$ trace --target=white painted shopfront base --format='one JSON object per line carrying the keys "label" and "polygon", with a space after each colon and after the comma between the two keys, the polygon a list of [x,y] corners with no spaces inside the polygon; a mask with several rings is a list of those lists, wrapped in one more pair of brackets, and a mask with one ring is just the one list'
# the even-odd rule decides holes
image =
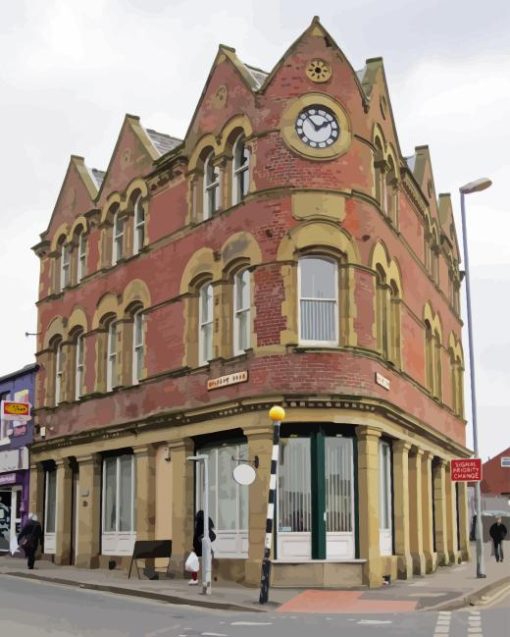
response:
{"label": "white painted shopfront base", "polygon": [[[311,532],[278,532],[277,557],[278,561],[303,561],[312,560],[311,545]],[[354,559],[355,552],[354,537],[353,533],[331,532],[326,533],[326,559],[331,560],[350,560]]]}
{"label": "white painted shopfront base", "polygon": [[125,555],[131,556],[133,552],[134,544],[136,540],[136,533],[128,532],[123,533],[119,532],[117,533],[102,533],[102,555],[110,555],[114,556]]}
{"label": "white painted shopfront base", "polygon": [[56,552],[56,533],[44,533],[44,553],[50,555],[54,555]]}
{"label": "white painted shopfront base", "polygon": [[248,558],[249,541],[248,538],[248,531],[229,531],[215,530],[216,535],[216,539],[212,546],[215,558],[228,559],[244,559]]}

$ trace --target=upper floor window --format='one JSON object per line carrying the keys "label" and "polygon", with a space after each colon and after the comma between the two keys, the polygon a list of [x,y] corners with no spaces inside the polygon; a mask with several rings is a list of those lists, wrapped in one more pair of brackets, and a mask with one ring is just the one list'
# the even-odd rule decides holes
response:
{"label": "upper floor window", "polygon": [[125,219],[117,212],[114,217],[113,224],[113,238],[112,261],[112,265],[114,265],[123,257],[124,237],[124,225]]}
{"label": "upper floor window", "polygon": [[398,219],[398,181],[396,168],[391,156],[388,162],[388,168],[386,178],[386,200],[385,211],[391,221],[395,225],[397,225]]}
{"label": "upper floor window", "polygon": [[117,326],[113,319],[108,325],[107,337],[106,360],[106,391],[111,391],[117,383]]}
{"label": "upper floor window", "polygon": [[426,384],[431,393],[434,394],[434,345],[432,328],[429,322],[425,320],[425,370]]}
{"label": "upper floor window", "polygon": [[133,317],[133,341],[132,364],[132,384],[138,384],[142,377],[144,358],[144,336],[143,325],[144,323],[142,311],[138,310]]}
{"label": "upper floor window", "polygon": [[57,406],[62,401],[63,395],[63,384],[64,366],[63,345],[62,340],[57,340],[54,345],[55,374],[54,381],[54,405]]}
{"label": "upper floor window", "polygon": [[312,257],[307,257],[299,260],[298,270],[299,286],[299,327],[300,343],[305,344],[332,346],[338,345],[338,269],[337,264],[327,259]]}
{"label": "upper floor window", "polygon": [[83,278],[86,274],[87,243],[86,235],[83,231],[78,235],[77,252],[77,257],[76,280],[78,284]]}
{"label": "upper floor window", "polygon": [[235,274],[234,279],[234,355],[240,354],[250,347],[250,308],[251,304],[250,291],[250,273],[247,268]]}
{"label": "upper floor window", "polygon": [[220,168],[213,165],[214,159],[214,154],[212,151],[206,159],[204,165],[204,207],[203,216],[205,220],[209,218],[220,208]]}
{"label": "upper floor window", "polygon": [[81,397],[83,392],[84,370],[84,338],[83,331],[77,334],[75,342],[75,397],[74,395],[75,400],[79,400]]}
{"label": "upper floor window", "polygon": [[145,237],[145,212],[141,196],[139,196],[135,202],[133,218],[134,227],[133,238],[133,253],[136,254],[144,247]]}
{"label": "upper floor window", "polygon": [[70,281],[70,248],[68,244],[63,243],[61,248],[60,271],[60,291],[62,291],[69,285]]}
{"label": "upper floor window", "polygon": [[206,283],[199,289],[199,365],[205,364],[213,358],[213,289],[211,283]]}
{"label": "upper floor window", "polygon": [[233,176],[232,199],[232,204],[234,205],[241,202],[247,194],[249,187],[250,152],[246,146],[244,135],[240,135],[235,142],[233,152]]}

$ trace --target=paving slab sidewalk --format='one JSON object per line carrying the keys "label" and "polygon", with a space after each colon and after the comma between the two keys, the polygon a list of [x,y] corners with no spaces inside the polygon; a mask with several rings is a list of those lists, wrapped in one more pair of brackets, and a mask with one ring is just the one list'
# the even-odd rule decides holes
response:
{"label": "paving slab sidewalk", "polygon": [[37,561],[35,571],[28,571],[24,560],[14,557],[0,557],[0,573],[12,576],[33,578],[56,584],[76,586],[89,589],[148,598],[174,604],[182,604],[220,610],[259,612],[276,611],[283,613],[366,613],[407,612],[419,610],[444,610],[463,607],[510,585],[510,565],[506,563],[496,563],[486,545],[486,579],[476,579],[474,557],[471,562],[440,568],[433,574],[404,581],[400,580],[379,589],[333,590],[307,590],[292,588],[272,588],[270,592],[270,604],[258,605],[258,589],[230,583],[214,582],[211,596],[201,594],[200,586],[190,587],[183,578],[153,580],[128,578],[127,573],[120,570],[82,569],[71,566],[58,566],[46,561]]}

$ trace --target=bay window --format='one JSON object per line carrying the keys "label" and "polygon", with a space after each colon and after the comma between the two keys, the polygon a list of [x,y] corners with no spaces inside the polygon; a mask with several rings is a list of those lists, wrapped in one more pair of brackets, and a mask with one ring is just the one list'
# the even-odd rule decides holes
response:
{"label": "bay window", "polygon": [[299,302],[299,329],[300,343],[313,345],[336,346],[338,341],[338,267],[336,263],[326,259],[315,257],[306,257],[299,260],[298,268]]}

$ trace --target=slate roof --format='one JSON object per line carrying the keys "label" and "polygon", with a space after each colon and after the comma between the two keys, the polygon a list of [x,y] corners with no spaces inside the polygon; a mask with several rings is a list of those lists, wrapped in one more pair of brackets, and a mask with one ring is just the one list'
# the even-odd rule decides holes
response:
{"label": "slate roof", "polygon": [[414,156],[406,157],[405,156],[405,160],[408,166],[409,169],[413,174],[414,172],[416,160],[416,155],[412,155]]}
{"label": "slate roof", "polygon": [[105,172],[95,168],[92,168],[91,171],[90,171],[97,186],[98,190],[100,189],[106,173]]}
{"label": "slate roof", "polygon": [[147,134],[149,137],[152,143],[161,156],[172,150],[181,144],[183,141],[179,139],[166,134],[160,133],[152,129],[146,129]]}
{"label": "slate roof", "polygon": [[242,63],[248,71],[250,75],[253,79],[255,88],[258,89],[262,86],[266,79],[269,75],[269,73],[255,67]]}

